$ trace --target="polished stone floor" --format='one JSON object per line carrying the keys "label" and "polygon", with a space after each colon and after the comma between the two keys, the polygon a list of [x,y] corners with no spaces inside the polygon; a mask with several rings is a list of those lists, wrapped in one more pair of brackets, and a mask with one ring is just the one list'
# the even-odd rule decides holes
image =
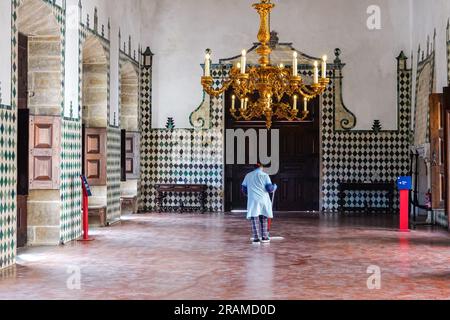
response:
{"label": "polished stone floor", "polygon": [[[249,224],[239,215],[157,215],[124,216],[122,224],[107,228],[94,230],[95,241],[87,243],[74,242],[62,247],[41,247],[21,249],[18,254],[18,266],[0,272],[0,299],[412,299],[450,299],[450,233],[440,229],[422,229],[405,234],[395,231],[395,219],[383,217],[353,217],[343,218],[306,215],[296,215],[281,217],[274,222],[272,236],[282,237],[268,245],[250,245]],[[368,270],[381,271],[381,289],[368,289]]]}

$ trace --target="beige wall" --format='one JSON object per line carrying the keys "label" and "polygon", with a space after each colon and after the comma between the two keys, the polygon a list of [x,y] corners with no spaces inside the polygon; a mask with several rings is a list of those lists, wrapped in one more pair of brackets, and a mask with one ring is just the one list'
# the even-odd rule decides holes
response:
{"label": "beige wall", "polygon": [[121,85],[121,128],[129,132],[139,132],[138,116],[139,112],[138,111],[139,105],[138,98],[139,90],[138,75],[137,71],[133,65],[128,62],[122,66],[120,81]]}
{"label": "beige wall", "polygon": [[61,41],[59,36],[33,36],[29,38],[28,51],[28,87],[30,92],[28,106],[32,115],[49,115],[60,116],[62,111],[61,106],[62,99],[61,86],[62,75],[61,74]]}
{"label": "beige wall", "polygon": [[83,59],[82,92],[82,116],[83,122],[87,127],[96,128],[107,128],[108,90],[108,67],[105,52],[100,42],[92,36],[88,37],[83,45]]}

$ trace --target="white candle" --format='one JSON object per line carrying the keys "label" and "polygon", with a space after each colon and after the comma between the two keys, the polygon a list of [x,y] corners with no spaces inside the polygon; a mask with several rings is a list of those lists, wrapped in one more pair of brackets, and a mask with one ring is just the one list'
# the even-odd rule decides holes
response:
{"label": "white candle", "polygon": [[282,62],[279,66],[280,69],[283,69],[284,68],[284,64]]}
{"label": "white candle", "polygon": [[241,73],[244,74],[246,73],[246,50],[244,50],[242,51],[241,62]]}
{"label": "white candle", "polygon": [[267,109],[270,109],[271,107],[271,96],[272,95],[268,94],[268,98]]}
{"label": "white candle", "polygon": [[239,62],[236,64],[236,67],[239,71],[241,68],[241,63]]}
{"label": "white candle", "polygon": [[245,98],[244,110],[246,110],[248,106],[249,98]]}
{"label": "white candle", "polygon": [[298,55],[296,51],[294,51],[293,54],[293,76],[298,76],[298,58],[297,60]]}
{"label": "white candle", "polygon": [[245,99],[241,99],[241,103],[240,107],[243,111],[245,108]]}
{"label": "white candle", "polygon": [[306,97],[304,99],[304,110],[305,112],[308,111],[308,101]]}
{"label": "white candle", "polygon": [[208,52],[205,56],[205,67],[204,74],[205,72],[205,77],[209,77],[211,75],[210,70],[210,60],[211,56]]}
{"label": "white candle", "polygon": [[297,103],[298,99],[297,95],[294,95],[293,100],[293,110],[297,111]]}
{"label": "white candle", "polygon": [[314,63],[314,84],[318,84],[319,80],[318,82],[319,76],[318,63],[316,60]]}
{"label": "white candle", "polygon": [[232,105],[231,110],[235,110],[235,108],[236,96],[234,95],[232,95]]}
{"label": "white candle", "polygon": [[327,64],[327,57],[328,59],[327,55],[324,55],[322,58],[322,78],[326,78]]}

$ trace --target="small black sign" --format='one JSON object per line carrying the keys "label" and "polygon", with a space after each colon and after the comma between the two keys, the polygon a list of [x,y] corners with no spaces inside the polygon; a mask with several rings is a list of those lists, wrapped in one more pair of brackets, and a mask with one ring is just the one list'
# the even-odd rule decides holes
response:
{"label": "small black sign", "polygon": [[83,188],[88,196],[89,197],[93,196],[92,195],[92,193],[88,182],[86,177],[83,175],[82,174],[81,179],[83,184]]}

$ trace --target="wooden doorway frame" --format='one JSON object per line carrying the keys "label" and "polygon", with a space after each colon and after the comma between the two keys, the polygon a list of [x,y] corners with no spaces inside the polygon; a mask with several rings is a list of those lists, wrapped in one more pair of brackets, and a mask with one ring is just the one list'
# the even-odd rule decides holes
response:
{"label": "wooden doorway frame", "polygon": [[[319,128],[318,126],[319,134],[318,133],[319,141],[319,180],[318,197],[319,213],[323,211],[323,199],[324,195],[323,190],[323,130],[323,99],[322,95],[317,97],[318,102],[318,106]],[[223,102],[222,105],[223,109],[222,126],[222,143],[223,147],[222,154],[223,161],[222,182],[222,212],[228,212],[224,209],[226,209],[226,132],[227,128],[226,109],[227,108],[226,95],[224,92],[221,97]]]}

